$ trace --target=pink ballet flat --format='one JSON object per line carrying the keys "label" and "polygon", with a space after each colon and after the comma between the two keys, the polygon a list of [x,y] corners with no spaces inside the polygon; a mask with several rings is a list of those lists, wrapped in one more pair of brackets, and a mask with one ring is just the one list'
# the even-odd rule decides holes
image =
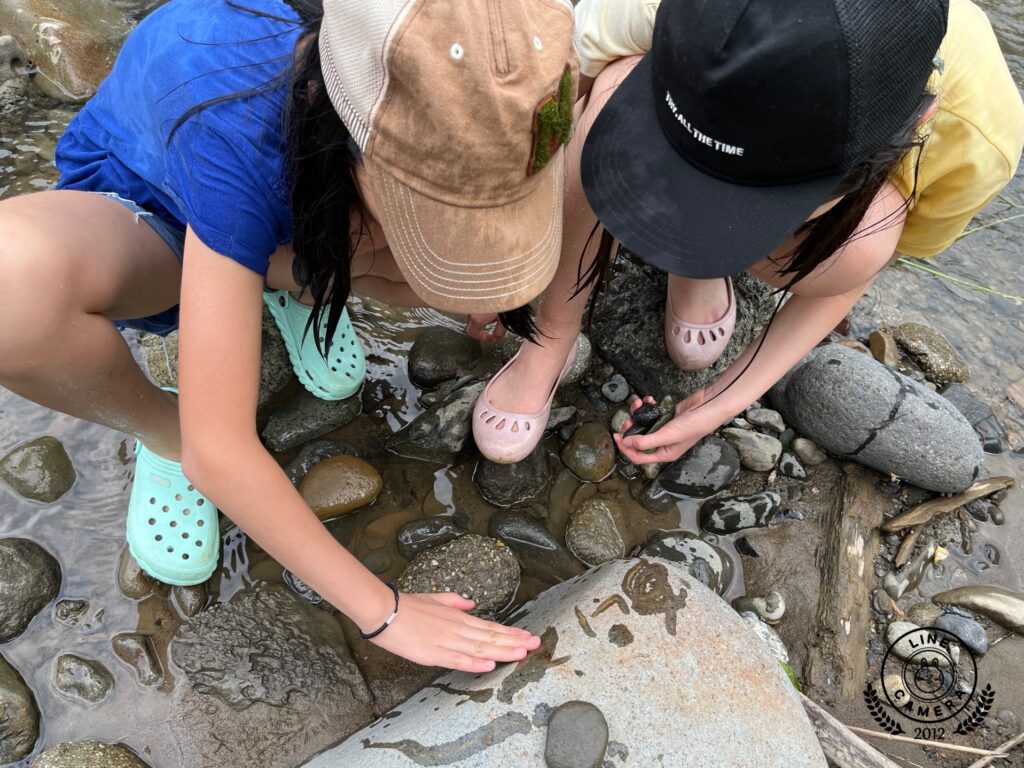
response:
{"label": "pink ballet flat", "polygon": [[736,304],[732,280],[727,276],[728,306],[724,315],[718,321],[707,324],[690,323],[679,319],[673,310],[671,292],[667,291],[665,319],[665,339],[667,352],[678,367],[685,371],[699,371],[710,367],[723,353],[734,331],[736,319]]}
{"label": "pink ballet flat", "polygon": [[473,435],[477,446],[486,459],[496,463],[509,464],[521,461],[527,457],[539,443],[543,436],[556,390],[572,368],[576,355],[575,342],[561,372],[551,390],[544,406],[539,410],[530,414],[508,412],[494,406],[490,400],[490,390],[493,383],[518,357],[519,352],[492,377],[474,405],[472,424]]}

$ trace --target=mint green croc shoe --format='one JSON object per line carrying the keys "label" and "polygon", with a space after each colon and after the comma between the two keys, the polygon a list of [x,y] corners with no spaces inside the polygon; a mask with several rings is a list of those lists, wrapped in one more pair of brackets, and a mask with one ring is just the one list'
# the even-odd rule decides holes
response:
{"label": "mint green croc shoe", "polygon": [[[366,370],[364,351],[351,323],[347,309],[343,309],[327,359],[317,350],[314,337],[316,329],[311,326],[309,334],[304,333],[312,308],[295,300],[288,291],[270,291],[264,293],[264,300],[280,330],[294,370],[301,383],[311,393],[322,400],[343,400],[355,394],[362,385]],[[325,343],[325,330],[319,329],[321,345]]]}
{"label": "mint green croc shoe", "polygon": [[130,553],[142,569],[156,579],[172,585],[188,586],[206,582],[218,566],[220,540],[217,509],[185,477],[180,463],[158,456],[136,440],[136,470],[129,502],[126,536]]}

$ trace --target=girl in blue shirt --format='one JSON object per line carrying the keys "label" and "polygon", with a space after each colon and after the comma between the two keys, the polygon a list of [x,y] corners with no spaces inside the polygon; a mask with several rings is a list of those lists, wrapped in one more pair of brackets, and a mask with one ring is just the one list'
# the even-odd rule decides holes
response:
{"label": "girl in blue shirt", "polygon": [[[343,307],[350,289],[399,305],[423,305],[487,316],[502,311],[506,327],[525,324],[524,305],[541,291],[555,269],[559,240],[530,252],[516,238],[533,226],[560,234],[560,210],[539,214],[521,202],[561,192],[562,162],[528,164],[541,142],[531,140],[535,108],[570,78],[572,9],[526,0],[504,4],[498,31],[521,77],[500,79],[480,35],[496,34],[486,3],[468,0],[455,12],[442,2],[315,0],[172,0],[145,19],[127,40],[111,74],[70,126],[57,147],[58,189],[0,202],[0,261],[12,292],[0,311],[0,384],[32,401],[136,436],[137,466],[127,525],[130,550],[145,570],[172,584],[202,583],[219,564],[218,507],[268,552],[352,619],[377,645],[416,662],[477,672],[524,657],[540,640],[526,631],[471,617],[472,602],[454,594],[404,595],[381,582],[328,533],[257,438],[255,416],[264,299],[275,315],[302,383],[325,400],[351,396],[362,383],[364,359]],[[115,324],[165,334],[180,324],[180,395],[155,388],[139,369]],[[479,294],[480,275],[446,302],[424,285],[424,273],[438,285],[478,266],[472,260],[445,273],[444,267],[482,252],[493,260],[510,253],[490,293]],[[522,155],[519,196],[512,207],[501,207],[510,176],[498,161],[488,165],[488,116],[521,114],[524,131],[495,138],[502,156]],[[431,205],[436,212],[427,225],[489,217],[508,226],[453,228],[433,250],[401,225]],[[422,117],[416,138],[425,150],[384,154],[389,115]],[[543,280],[506,290],[503,281],[521,275],[519,254],[544,252]],[[491,209],[459,205],[466,178],[475,197],[491,196]],[[410,90],[408,72],[385,77],[384,65],[423,74],[425,84]],[[379,196],[384,183],[400,187],[405,205]],[[451,175],[415,177],[418,168],[452,167]],[[386,95],[369,111],[365,96],[375,88]]]}

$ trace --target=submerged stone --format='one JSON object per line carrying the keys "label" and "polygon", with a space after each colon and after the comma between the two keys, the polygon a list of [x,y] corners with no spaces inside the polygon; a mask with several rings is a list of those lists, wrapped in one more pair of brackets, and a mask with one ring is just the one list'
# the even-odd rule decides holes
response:
{"label": "submerged stone", "polygon": [[574,510],[570,518],[566,532],[566,543],[569,550],[584,564],[592,566],[624,556],[626,547],[620,526],[622,514],[621,509],[613,502],[602,499],[592,499],[586,501]]}
{"label": "submerged stone", "polygon": [[726,593],[734,579],[735,567],[730,557],[724,550],[701,539],[695,534],[682,530],[658,531],[650,537],[642,553],[644,555],[661,558],[682,564],[690,575],[705,586],[722,595]]}
{"label": "submerged stone", "polygon": [[61,569],[55,558],[35,542],[20,538],[0,539],[0,643],[9,641],[22,633],[37,613],[58,595],[61,584]]}
{"label": "submerged stone", "polygon": [[443,327],[431,327],[423,330],[416,339],[409,353],[408,364],[409,377],[416,384],[422,387],[433,387],[445,381],[457,378],[473,369],[480,360],[481,346],[479,341],[470,337],[466,333]]}
{"label": "submerged stone", "polygon": [[423,551],[416,555],[396,582],[403,592],[419,593],[455,592],[463,597],[474,600],[476,604],[470,613],[489,618],[508,607],[517,592],[520,580],[520,566],[510,549],[501,541],[476,534],[466,534],[448,543]]}
{"label": "submerged stone", "polygon": [[32,751],[39,735],[39,711],[33,694],[18,671],[0,654],[0,764],[16,763]]}
{"label": "submerged stone", "polygon": [[114,686],[113,676],[101,662],[71,654],[64,654],[57,658],[54,674],[54,685],[64,696],[83,703],[92,704],[100,702]]}
{"label": "submerged stone", "polygon": [[408,522],[399,528],[396,537],[399,554],[406,560],[410,560],[421,551],[449,542],[467,532],[456,524],[451,517],[444,515],[439,515],[432,517]]}
{"label": "submerged stone", "polygon": [[357,457],[344,455],[322,460],[312,467],[299,486],[300,494],[322,521],[343,515],[372,503],[383,487],[383,480],[379,472],[367,462]]}
{"label": "submerged stone", "polygon": [[293,399],[271,414],[262,435],[268,446],[273,452],[284,452],[311,441],[348,424],[360,414],[362,407],[361,397],[359,392],[346,399],[331,401],[321,400],[303,388]]}
{"label": "submerged stone", "polygon": [[386,438],[385,445],[388,450],[401,456],[447,465],[454,464],[468,456],[473,448],[471,429],[472,410],[476,399],[487,382],[477,381],[456,390],[439,403],[429,408],[405,427]]}
{"label": "submerged stone", "polygon": [[158,685],[163,679],[163,668],[150,637],[139,633],[124,633],[113,636],[111,643],[112,649],[116,657],[127,666],[134,671],[139,682],[145,686],[151,686]]}
{"label": "submerged stone", "polygon": [[0,478],[24,498],[42,503],[52,503],[69,491],[76,479],[76,474],[65,448],[55,437],[43,436],[15,448],[0,460]]}
{"label": "submerged stone", "polygon": [[578,478],[590,482],[600,482],[609,476],[614,470],[616,462],[614,442],[605,425],[595,422],[589,422],[579,426],[561,452],[562,461]]}
{"label": "submerged stone", "polygon": [[584,569],[541,523],[519,512],[508,510],[503,510],[493,514],[488,522],[488,534],[506,543],[516,555],[526,574],[550,582],[561,581],[576,575]]}
{"label": "submerged stone", "polygon": [[508,507],[530,500],[542,492],[551,478],[551,472],[547,459],[547,451],[541,442],[524,460],[511,464],[499,464],[481,457],[476,466],[473,478],[483,498],[489,503],[499,507]]}
{"label": "submerged stone", "polygon": [[360,672],[350,654],[339,624],[327,614],[293,596],[282,585],[259,583],[238,591],[229,602],[214,604],[189,623],[180,627],[171,642],[169,656],[182,669],[196,692],[216,697],[236,710],[244,710],[259,701],[279,708],[287,705],[292,695],[309,697],[340,720],[360,722],[366,716],[371,697]]}

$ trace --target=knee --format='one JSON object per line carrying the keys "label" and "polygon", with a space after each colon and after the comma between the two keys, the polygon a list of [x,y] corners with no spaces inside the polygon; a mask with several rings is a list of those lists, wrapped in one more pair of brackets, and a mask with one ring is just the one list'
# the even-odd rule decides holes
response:
{"label": "knee", "polygon": [[68,268],[70,260],[62,257],[46,239],[45,233],[32,231],[22,223],[0,214],[0,270],[6,290],[0,305],[0,375],[22,372],[32,367],[46,351],[63,323],[68,321],[74,282]]}

